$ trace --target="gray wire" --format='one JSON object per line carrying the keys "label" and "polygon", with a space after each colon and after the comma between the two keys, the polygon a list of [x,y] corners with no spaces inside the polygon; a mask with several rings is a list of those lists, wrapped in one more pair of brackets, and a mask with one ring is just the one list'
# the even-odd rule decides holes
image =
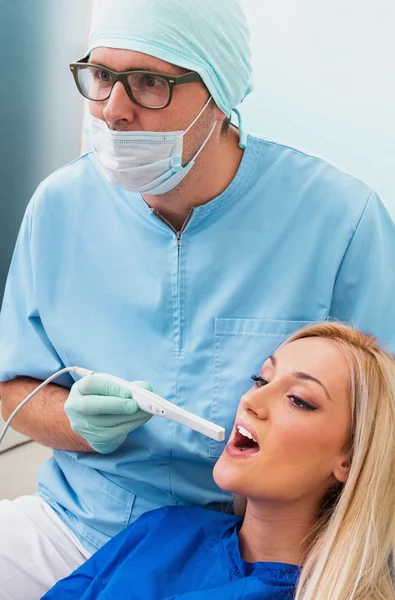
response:
{"label": "gray wire", "polygon": [[51,376],[42,383],[25,398],[17,407],[12,413],[1,431],[0,436],[0,444],[1,444],[8,429],[11,423],[15,417],[24,406],[40,391],[48,384],[58,377],[66,373],[73,371],[75,367],[69,367],[61,370],[57,372]]}

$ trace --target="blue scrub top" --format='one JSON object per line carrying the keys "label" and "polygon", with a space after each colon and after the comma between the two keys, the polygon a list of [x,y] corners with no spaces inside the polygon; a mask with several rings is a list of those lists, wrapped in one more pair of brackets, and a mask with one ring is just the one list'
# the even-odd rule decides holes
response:
{"label": "blue scrub top", "polygon": [[[349,322],[375,335],[395,352],[395,226],[378,197],[366,185],[317,158],[288,147],[250,136],[238,173],[224,193],[207,204],[196,208],[180,239],[147,205],[141,197],[108,184],[90,153],[51,175],[42,183],[27,208],[9,274],[0,321],[0,381],[25,375],[42,380],[65,366],[75,365],[133,380],[149,380],[155,392],[183,408],[223,426],[229,436],[240,398],[251,385],[250,378],[279,344],[300,327],[330,318]],[[211,469],[227,443],[218,443],[181,425],[156,417],[129,435],[117,452],[107,455],[57,451],[39,472],[39,495],[49,503],[91,553],[145,512],[162,506],[185,505],[221,508],[230,496],[215,485]],[[70,387],[74,380],[67,375],[60,383]]]}
{"label": "blue scrub top", "polygon": [[59,582],[44,596],[43,600],[108,600],[116,598],[146,600],[210,600],[292,600],[300,573],[300,567],[283,563],[263,562],[249,563],[242,560],[238,545],[238,533],[242,520],[231,515],[217,513],[199,508],[172,507],[148,512],[107,544],[70,576]]}

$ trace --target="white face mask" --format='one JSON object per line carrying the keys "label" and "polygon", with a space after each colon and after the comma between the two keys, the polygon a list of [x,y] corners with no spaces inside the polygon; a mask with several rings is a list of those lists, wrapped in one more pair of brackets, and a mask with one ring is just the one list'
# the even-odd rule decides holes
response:
{"label": "white face mask", "polygon": [[198,156],[207,143],[216,127],[216,122],[199,150],[187,165],[182,166],[183,137],[195,124],[211,101],[211,96],[201,111],[191,124],[185,131],[169,132],[154,132],[114,131],[109,129],[104,121],[91,116],[91,140],[94,153],[98,160],[102,171],[110,182],[126,190],[137,193],[155,195],[164,194],[178,185],[193,167]]}

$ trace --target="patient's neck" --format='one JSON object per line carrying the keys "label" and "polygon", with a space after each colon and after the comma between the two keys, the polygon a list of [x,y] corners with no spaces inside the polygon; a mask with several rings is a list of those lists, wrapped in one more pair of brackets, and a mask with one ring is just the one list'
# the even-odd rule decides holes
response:
{"label": "patient's neck", "polygon": [[311,533],[317,519],[317,507],[313,504],[305,505],[293,503],[287,505],[275,503],[260,503],[248,501],[245,518],[239,534],[239,546],[242,559],[248,562],[280,562],[297,565],[303,565],[311,538]]}

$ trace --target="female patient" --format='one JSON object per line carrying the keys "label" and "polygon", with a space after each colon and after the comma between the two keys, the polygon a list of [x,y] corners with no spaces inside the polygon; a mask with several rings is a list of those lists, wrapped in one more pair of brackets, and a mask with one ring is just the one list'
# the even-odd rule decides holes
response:
{"label": "female patient", "polygon": [[394,543],[395,473],[395,364],[393,358],[379,347],[374,339],[341,324],[323,323],[299,331],[266,360],[252,387],[241,400],[230,442],[214,468],[214,478],[219,486],[247,499],[244,518],[192,507],[170,507],[147,513],[99,551],[83,566],[48,592],[44,599],[112,599],[116,598],[157,599],[211,599],[382,600],[394,599],[389,562]]}

